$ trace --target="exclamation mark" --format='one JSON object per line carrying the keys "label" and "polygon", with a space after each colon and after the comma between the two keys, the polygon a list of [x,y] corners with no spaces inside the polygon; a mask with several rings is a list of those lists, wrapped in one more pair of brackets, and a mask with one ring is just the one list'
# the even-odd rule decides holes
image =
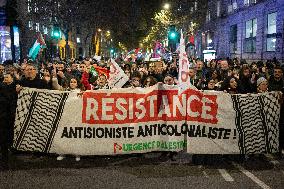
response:
{"label": "exclamation mark", "polygon": [[236,139],[237,133],[235,128],[234,130],[234,135],[233,139]]}

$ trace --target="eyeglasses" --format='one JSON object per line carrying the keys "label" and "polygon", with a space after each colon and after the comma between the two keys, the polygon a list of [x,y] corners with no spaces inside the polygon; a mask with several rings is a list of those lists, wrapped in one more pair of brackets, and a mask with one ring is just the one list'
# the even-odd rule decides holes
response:
{"label": "eyeglasses", "polygon": [[35,69],[29,68],[31,69],[27,69],[27,71],[33,71],[37,69],[33,68]]}
{"label": "eyeglasses", "polygon": [[138,79],[132,79],[133,82],[140,82],[140,80]]}

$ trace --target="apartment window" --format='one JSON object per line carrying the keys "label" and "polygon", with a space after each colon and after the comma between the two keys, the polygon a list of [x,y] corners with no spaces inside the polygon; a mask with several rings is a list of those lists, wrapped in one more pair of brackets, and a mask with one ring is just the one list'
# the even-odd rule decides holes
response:
{"label": "apartment window", "polygon": [[197,10],[198,6],[198,2],[196,1],[194,2],[194,6],[195,12]]}
{"label": "apartment window", "polygon": [[231,54],[236,53],[237,49],[237,23],[236,25],[232,25],[230,28],[230,50]]}
{"label": "apartment window", "polygon": [[220,17],[220,13],[221,5],[221,1],[217,1],[217,17]]}
{"label": "apartment window", "polygon": [[77,37],[76,41],[78,42],[76,43],[81,43],[81,41],[79,37]]}
{"label": "apartment window", "polygon": [[30,13],[32,9],[31,8],[31,0],[28,0],[27,4],[28,12],[29,13]]}
{"label": "apartment window", "polygon": [[213,33],[209,33],[211,32],[207,33],[207,37],[206,35],[207,39],[207,47],[212,47],[213,43],[212,45],[213,41],[212,39],[213,37]]}
{"label": "apartment window", "polygon": [[256,2],[256,0],[244,0],[244,5],[248,6],[252,4],[255,4]]}
{"label": "apartment window", "polygon": [[244,49],[245,47],[245,52],[251,53],[252,52],[256,52],[256,39],[257,23],[257,19],[251,19],[246,22],[245,33],[245,42]]}
{"label": "apartment window", "polygon": [[232,9],[235,10],[238,8],[237,3],[237,1],[236,0],[232,0]]}
{"label": "apartment window", "polygon": [[32,21],[28,21],[28,26],[31,31],[33,28],[33,22]]}
{"label": "apartment window", "polygon": [[211,20],[210,10],[207,11],[206,20],[207,22]]}
{"label": "apartment window", "polygon": [[277,13],[276,12],[268,14],[267,19],[267,38],[266,45],[267,51],[275,51],[276,41],[276,17]]}
{"label": "apartment window", "polygon": [[45,26],[43,26],[43,32],[44,34],[48,34],[48,28]]}
{"label": "apartment window", "polygon": [[235,0],[230,0],[228,4],[228,13],[234,12],[232,11],[237,9],[237,1]]}
{"label": "apartment window", "polygon": [[39,23],[36,23],[35,25],[35,29],[38,33],[40,31],[40,27]]}
{"label": "apartment window", "polygon": [[233,9],[232,8],[232,4],[229,4],[228,7],[228,13],[231,13]]}

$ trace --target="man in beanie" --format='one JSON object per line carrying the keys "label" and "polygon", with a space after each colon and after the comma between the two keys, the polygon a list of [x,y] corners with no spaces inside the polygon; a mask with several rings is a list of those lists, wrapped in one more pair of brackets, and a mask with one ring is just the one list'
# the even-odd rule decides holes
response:
{"label": "man in beanie", "polygon": [[268,83],[267,79],[263,78],[265,77],[260,77],[257,81],[257,92],[260,93],[268,92]]}

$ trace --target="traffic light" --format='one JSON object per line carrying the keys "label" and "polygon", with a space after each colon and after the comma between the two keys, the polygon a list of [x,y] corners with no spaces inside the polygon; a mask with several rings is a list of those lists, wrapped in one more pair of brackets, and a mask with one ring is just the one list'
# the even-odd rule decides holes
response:
{"label": "traffic light", "polygon": [[175,25],[172,25],[169,27],[168,36],[169,47],[172,53],[173,52],[177,49],[176,48],[177,43],[179,43],[179,34],[176,30],[176,26]]}
{"label": "traffic light", "polygon": [[113,52],[114,54],[114,49],[112,47],[110,50],[111,55]]}
{"label": "traffic light", "polygon": [[178,36],[178,31],[177,33],[175,25],[171,25],[169,28],[169,30],[168,37],[169,41],[177,42]]}
{"label": "traffic light", "polygon": [[57,39],[59,39],[61,36],[60,28],[56,26],[54,28],[53,26],[52,35],[51,33],[52,38]]}

